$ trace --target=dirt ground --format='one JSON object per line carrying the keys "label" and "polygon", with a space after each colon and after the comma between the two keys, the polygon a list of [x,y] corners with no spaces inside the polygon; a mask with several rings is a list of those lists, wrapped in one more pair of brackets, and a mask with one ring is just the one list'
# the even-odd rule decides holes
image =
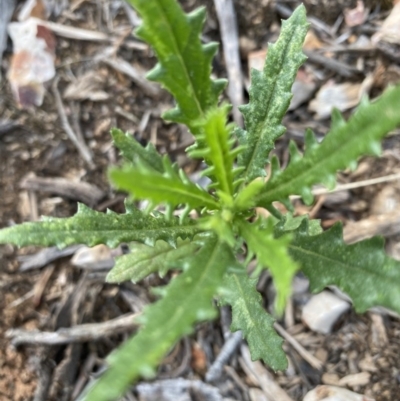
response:
{"label": "dirt ground", "polygon": [[[47,84],[43,104],[29,109],[18,107],[6,75],[11,67],[12,47],[10,41],[3,56],[0,101],[0,227],[38,219],[40,215],[66,217],[76,213],[76,201],[83,201],[97,210],[123,211],[123,196],[115,192],[107,182],[107,165],[118,163],[119,155],[112,146],[109,130],[115,126],[131,133],[144,144],[151,141],[160,152],[170,154],[193,178],[199,166],[185,157],[184,150],[192,141],[185,128],[163,122],[159,116],[172,105],[172,98],[157,86],[143,81],[144,74],[156,63],[152,51],[130,33],[138,18],[118,0],[77,0],[73,1],[49,1],[50,20],[61,25],[105,34],[103,38],[84,38],[82,33],[73,39],[56,32],[56,78]],[[0,401],[75,400],[92,377],[103,368],[105,356],[133,332],[133,327],[92,341],[53,345],[33,343],[14,347],[6,334],[11,329],[37,330],[50,332],[84,323],[106,322],[127,313],[137,312],[154,298],[148,287],[162,283],[159,278],[151,277],[138,285],[127,283],[120,286],[104,284],[105,270],[80,269],[70,264],[75,248],[65,255],[35,265],[31,256],[40,250],[32,247],[20,250],[0,245]],[[400,316],[380,310],[371,311],[361,316],[351,310],[341,317],[330,335],[314,333],[301,322],[301,309],[311,296],[304,287],[304,278],[300,277],[284,319],[280,323],[290,338],[305,350],[304,354],[287,341],[285,345],[290,362],[288,371],[269,375],[292,400],[300,401],[308,391],[321,384],[338,385],[379,401],[400,400]],[[305,128],[310,126],[321,140],[328,129],[331,119],[323,115],[324,97],[317,94],[326,84],[339,85],[337,95],[350,103],[343,111],[347,118],[362,94],[379,95],[386,86],[400,81],[400,43],[371,44],[371,39],[391,11],[370,2],[364,23],[352,27],[344,17],[344,9],[354,7],[356,2],[307,0],[306,5],[311,24],[307,48],[309,58],[299,76],[301,93],[308,93],[285,117],[287,132],[277,143],[276,151],[284,166],[288,159],[287,143],[293,139],[301,148]],[[340,185],[388,176],[380,183],[363,184],[332,194],[319,195],[314,206],[306,207],[299,201],[294,201],[297,214],[309,213],[321,220],[325,228],[340,220],[344,222],[348,241],[374,235],[386,235],[389,254],[399,258],[399,181],[390,176],[400,173],[400,132],[396,131],[385,140],[381,159],[363,158],[355,172],[341,172],[337,178]],[[220,319],[213,323],[199,325],[196,333],[182,340],[166,358],[159,370],[158,379],[184,378],[205,381],[206,372],[224,345],[230,314],[222,309]],[[292,1],[279,2],[235,0],[244,86],[248,86],[248,63],[256,63],[261,51],[278,36],[281,20],[300,2]],[[251,369],[265,369],[262,365],[247,365],[242,351],[238,347],[218,379],[208,384],[218,388],[224,400],[268,400]],[[212,1],[186,0],[181,2],[187,11],[205,4],[209,17],[205,26],[203,39],[221,41],[218,18]],[[69,138],[63,115],[91,156],[86,159]],[[267,309],[271,307],[272,285],[268,276],[258,285]],[[226,78],[226,64],[221,50],[214,61],[214,74]],[[169,399],[150,397],[133,386],[125,400]],[[45,183],[38,178],[65,178],[74,189],[63,192],[53,179]],[[78,186],[82,182],[92,184],[89,190]],[[313,366],[311,355],[320,362],[320,366]],[[22,262],[33,262],[21,271]]]}

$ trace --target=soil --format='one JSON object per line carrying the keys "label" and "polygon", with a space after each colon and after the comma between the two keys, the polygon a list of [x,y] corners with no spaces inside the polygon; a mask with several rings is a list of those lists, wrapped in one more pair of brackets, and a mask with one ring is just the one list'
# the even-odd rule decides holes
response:
{"label": "soil", "polygon": [[[97,210],[103,211],[108,207],[118,212],[123,211],[123,197],[112,189],[107,180],[107,167],[120,159],[111,142],[109,130],[115,126],[131,133],[144,144],[151,141],[160,152],[169,154],[191,175],[198,165],[186,159],[183,149],[192,142],[184,127],[164,123],[159,116],[172,105],[172,98],[162,90],[145,88],[97,57],[109,47],[111,43],[73,39],[57,36],[56,61],[58,85],[66,115],[74,131],[81,131],[83,139],[93,154],[93,166],[86,163],[69,139],[61,122],[52,81],[48,85],[43,105],[26,110],[18,108],[7,79],[12,50],[10,43],[3,57],[0,103],[0,227],[37,219],[41,214],[67,218],[76,212],[76,200],[50,192],[22,189],[21,181],[32,173],[39,177],[62,177],[74,182],[88,182],[104,192],[103,198],[92,205]],[[0,401],[74,400],[89,379],[104,365],[104,359],[129,333],[117,334],[105,339],[73,345],[53,346],[36,345],[13,347],[5,334],[10,328],[51,331],[77,324],[106,321],[132,311],[132,296],[137,305],[143,305],[155,298],[147,291],[151,285],[160,283],[160,279],[151,277],[139,285],[112,286],[104,283],[105,272],[85,271],[72,266],[69,255],[39,268],[21,272],[19,258],[36,253],[39,249],[30,247],[18,250],[10,246],[0,246],[0,357]],[[301,308],[311,295],[301,291],[293,300],[293,326],[281,322],[298,342],[323,362],[322,371],[314,368],[285,343],[291,363],[289,371],[275,374],[275,380],[296,401],[302,400],[306,392],[320,384],[336,384],[342,378],[359,373],[369,374],[369,379],[346,387],[380,401],[393,401],[400,398],[400,319],[395,315],[369,312],[361,316],[350,310],[338,323],[330,335],[312,333],[301,321]],[[119,39],[112,44],[116,56],[143,71],[149,70],[156,62],[153,53],[130,34],[131,26],[120,0],[107,0],[102,2],[78,0],[73,2],[58,2],[50,19],[64,25],[106,33]],[[183,377],[204,379],[205,372],[224,344],[224,315],[215,323],[200,325],[196,333],[179,343],[160,367],[159,378]],[[378,194],[388,187],[392,189],[392,202],[398,202],[399,185],[393,182],[347,190],[343,200],[326,197],[313,208],[308,208],[298,201],[295,206],[298,213],[310,212],[328,227],[337,221],[352,222],[371,217],[387,199],[378,200]],[[235,0],[244,73],[247,78],[247,58],[250,53],[265,48],[267,43],[276,39],[282,16],[268,0],[256,2]],[[393,45],[390,51],[357,55],[345,50],[335,57],[348,64],[364,63],[366,72],[375,75],[371,94],[378,94],[389,84],[400,80],[399,68],[395,58],[399,48]],[[400,141],[397,131],[385,141],[381,159],[364,158],[355,172],[344,172],[339,175],[340,184],[398,173],[400,164]],[[284,165],[288,158],[287,145],[291,138],[302,147],[304,127],[311,126],[320,138],[328,131],[329,119],[316,120],[308,108],[308,100],[289,113],[285,120],[288,131],[278,142],[276,152]],[[217,384],[226,399],[248,400],[248,389],[256,386],[241,368],[239,351],[229,362],[231,369],[224,372],[224,385]],[[344,7],[351,7],[354,2],[307,0],[308,13],[330,29],[342,15]],[[342,33],[350,33],[348,41],[343,42],[345,47],[362,35],[371,35],[371,29],[388,14],[386,10],[374,9],[374,20],[352,29],[341,24],[327,39],[325,30],[311,29],[325,43],[333,43]],[[186,11],[205,4],[209,15],[204,31],[205,40],[220,40],[218,21],[212,0],[182,0]],[[332,77],[338,82],[360,82],[359,77],[341,78],[325,67],[307,62],[318,76],[316,90]],[[66,89],[84,75],[93,85],[89,94],[66,98]],[[215,75],[227,76],[221,51],[214,62]],[[271,293],[269,278],[261,290],[268,308]],[[394,256],[398,238],[391,235],[387,243]],[[105,94],[100,100],[88,100],[88,96],[95,92]],[[281,3],[292,10],[297,1]]]}

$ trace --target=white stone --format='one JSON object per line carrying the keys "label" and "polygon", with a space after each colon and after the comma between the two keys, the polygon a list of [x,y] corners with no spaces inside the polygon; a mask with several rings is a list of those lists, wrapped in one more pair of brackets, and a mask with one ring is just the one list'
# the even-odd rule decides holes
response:
{"label": "white stone", "polygon": [[74,266],[85,269],[111,269],[114,265],[114,258],[112,252],[109,247],[103,244],[95,246],[91,248],[85,246],[80,248],[74,255],[71,262]]}
{"label": "white stone", "polygon": [[341,299],[329,291],[322,291],[322,292],[312,297],[304,307],[302,313],[302,319],[307,326],[314,331],[326,334],[330,333],[333,325],[341,315],[347,311],[350,307],[349,303]]}
{"label": "white stone", "polygon": [[340,379],[338,384],[341,386],[348,386],[352,388],[354,387],[361,386],[368,384],[370,381],[371,374],[367,372],[359,372],[361,373],[351,374],[346,376],[341,379]]}
{"label": "white stone", "polygon": [[306,394],[302,401],[376,401],[373,399],[365,396],[340,387],[325,385],[320,385]]}

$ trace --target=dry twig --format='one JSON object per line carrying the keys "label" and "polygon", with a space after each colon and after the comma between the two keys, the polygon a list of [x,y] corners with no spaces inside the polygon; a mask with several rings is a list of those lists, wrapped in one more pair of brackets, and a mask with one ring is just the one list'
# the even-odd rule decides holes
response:
{"label": "dry twig", "polygon": [[155,400],[174,401],[178,399],[186,399],[186,397],[181,397],[187,393],[187,399],[194,399],[213,401],[224,401],[218,389],[199,380],[189,380],[178,378],[179,379],[166,380],[162,380],[151,383],[142,383],[136,386],[136,389],[140,396],[141,400],[146,401]]}
{"label": "dry twig", "polygon": [[160,95],[161,89],[160,87],[153,83],[148,81],[145,77],[145,72],[121,58],[113,56],[115,50],[114,46],[106,49],[100,54],[96,58],[97,60],[102,62],[108,65],[118,71],[128,76],[136,84],[148,95],[153,97],[157,97]]}
{"label": "dry twig", "polygon": [[61,97],[61,96],[58,90],[58,83],[59,79],[56,78],[53,83],[52,89],[55,97],[57,109],[60,117],[62,126],[64,130],[68,136],[90,168],[94,168],[94,164],[92,158],[92,154],[90,150],[84,142],[79,140],[69,123]]}
{"label": "dry twig", "polygon": [[35,176],[34,173],[30,173],[20,182],[20,187],[24,189],[39,191],[56,194],[67,198],[82,202],[89,205],[94,206],[105,196],[104,192],[92,184],[84,182],[77,182],[68,180],[64,178],[58,177],[44,178]]}
{"label": "dry twig", "polygon": [[23,272],[29,270],[46,266],[49,263],[60,258],[72,255],[82,246],[80,245],[73,245],[68,247],[61,250],[56,247],[51,247],[43,249],[36,253],[31,255],[23,255],[18,257],[18,261],[22,262],[19,271]]}
{"label": "dry twig", "polygon": [[392,174],[384,176],[355,182],[344,184],[338,185],[334,190],[330,191],[325,188],[317,188],[313,190],[313,195],[320,195],[332,193],[341,191],[354,189],[371,185],[374,185],[393,181],[400,180],[400,173],[395,173],[397,174]]}
{"label": "dry twig", "polygon": [[350,66],[344,63],[313,51],[304,51],[304,52],[310,61],[324,66],[326,68],[333,71],[342,76],[347,78],[359,75],[363,75],[364,73],[356,68]]}
{"label": "dry twig", "polygon": [[135,313],[131,313],[108,321],[99,323],[94,323],[78,325],[68,328],[61,328],[55,332],[49,332],[31,331],[20,329],[11,329],[6,332],[6,337],[11,339],[12,345],[17,346],[24,344],[35,344],[54,345],[78,342],[95,341],[101,338],[110,336],[132,329],[138,325],[133,321],[139,314]]}
{"label": "dry twig", "polygon": [[231,0],[214,0],[220,27],[221,38],[223,45],[224,56],[229,80],[228,89],[229,97],[234,107],[233,114],[235,122],[240,126],[242,125],[242,116],[238,108],[238,107],[244,103],[243,98],[243,77],[239,52],[239,42],[236,18],[233,1]]}
{"label": "dry twig", "polygon": [[273,377],[259,361],[252,361],[250,353],[248,347],[242,344],[241,348],[241,352],[242,358],[240,358],[241,365],[244,370],[252,379],[256,384],[257,382],[259,386],[263,391],[268,400],[269,401],[294,401],[276,382]]}
{"label": "dry twig", "polygon": [[227,340],[221,350],[218,356],[210,367],[206,374],[205,378],[207,382],[211,382],[215,381],[219,379],[222,373],[225,364],[226,364],[242,341],[243,336],[241,330],[236,332],[231,334],[231,336]]}
{"label": "dry twig", "polygon": [[43,347],[45,348],[43,351],[44,355],[42,356],[43,360],[40,360],[40,363],[38,363],[38,377],[37,386],[34,395],[33,401],[44,401],[48,399],[48,392],[51,384],[53,369],[54,371],[54,361],[48,357],[47,352],[47,348]]}
{"label": "dry twig", "polygon": [[320,370],[322,369],[322,362],[305,349],[304,347],[281,326],[275,321],[274,327],[281,336],[300,354],[302,358],[310,364],[313,368]]}
{"label": "dry twig", "polygon": [[71,39],[93,41],[108,42],[113,40],[113,37],[101,32],[88,30],[65,25],[53,22],[40,19],[34,18],[40,26],[44,26],[56,34],[63,37]]}

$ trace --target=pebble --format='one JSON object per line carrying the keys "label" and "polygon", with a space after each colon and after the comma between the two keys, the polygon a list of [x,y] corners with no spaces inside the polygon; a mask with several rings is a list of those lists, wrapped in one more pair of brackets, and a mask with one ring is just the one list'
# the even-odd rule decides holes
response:
{"label": "pebble", "polygon": [[302,401],[376,401],[373,399],[365,396],[340,387],[325,385],[320,385],[306,394]]}
{"label": "pebble", "polygon": [[361,373],[351,374],[346,376],[341,379],[340,378],[339,385],[342,386],[346,386],[353,387],[365,385],[369,383],[371,375],[367,372],[359,372]]}
{"label": "pebble", "polygon": [[322,376],[322,383],[329,385],[338,385],[340,380],[339,376],[335,373],[324,373]]}
{"label": "pebble", "polygon": [[318,294],[313,296],[304,307],[302,313],[302,320],[313,331],[325,334],[330,333],[334,324],[342,314],[346,312],[350,308],[350,304],[344,300],[338,297],[331,292],[325,290]]}
{"label": "pebble", "polygon": [[75,267],[86,269],[111,269],[114,265],[114,257],[110,248],[103,244],[92,247],[81,247],[74,255],[71,262]]}
{"label": "pebble", "polygon": [[388,185],[378,192],[372,202],[371,209],[371,214],[376,215],[388,213],[393,212],[397,210],[399,206],[399,196],[397,188],[393,185]]}
{"label": "pebble", "polygon": [[364,358],[361,360],[360,361],[358,365],[360,369],[360,370],[364,371],[375,372],[378,370],[373,359],[371,355],[367,354],[366,354]]}
{"label": "pebble", "polygon": [[255,388],[254,387],[249,389],[249,396],[251,401],[269,401],[269,400],[265,395],[261,389]]}

